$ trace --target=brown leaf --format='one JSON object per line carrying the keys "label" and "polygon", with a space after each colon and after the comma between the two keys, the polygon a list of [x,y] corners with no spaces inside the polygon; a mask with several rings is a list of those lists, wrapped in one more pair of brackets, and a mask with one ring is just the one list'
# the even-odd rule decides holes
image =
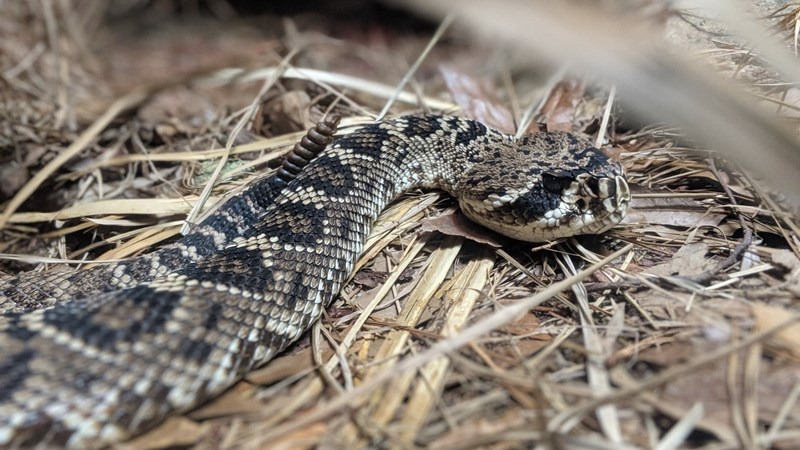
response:
{"label": "brown leaf", "polygon": [[549,345],[552,340],[552,336],[545,334],[537,334],[532,336],[511,341],[496,344],[485,350],[495,363],[500,367],[507,370],[511,370],[520,366],[521,361],[533,355]]}
{"label": "brown leaf", "polygon": [[0,167],[0,200],[2,200],[12,196],[30,179],[28,171],[24,168],[20,167],[15,164],[11,164]]}
{"label": "brown leaf", "polygon": [[672,275],[687,276],[695,275],[709,269],[714,263],[705,256],[709,249],[708,243],[693,243],[682,246],[674,255],[671,260],[665,263],[654,266],[644,272],[661,276],[668,276]]}
{"label": "brown leaf", "polygon": [[451,214],[446,214],[433,218],[427,218],[421,221],[421,227],[423,231],[437,231],[445,235],[463,237],[478,243],[489,245],[496,248],[502,247],[501,241],[503,237],[467,219],[464,215],[456,212]]}
{"label": "brown leaf", "polygon": [[789,291],[796,296],[800,297],[800,260],[792,251],[784,249],[772,249],[764,247],[765,251],[769,256],[773,264],[775,264],[783,267],[790,271],[790,273],[786,275],[786,286]]}
{"label": "brown leaf", "polygon": [[[517,336],[529,334],[539,328],[541,324],[540,320],[534,314],[525,314],[516,320],[502,327],[501,330],[503,331]],[[542,335],[547,337],[549,341],[550,339],[549,335]]]}
{"label": "brown leaf", "polygon": [[[664,389],[662,394],[666,401],[682,406],[687,409],[698,402],[703,404],[706,418],[724,423],[731,424],[730,409],[730,401],[728,389],[726,361],[717,363],[700,368],[667,384]],[[800,382],[800,376],[795,366],[791,365],[782,365],[762,359],[757,388],[759,418],[768,424],[774,420],[780,406],[796,383]],[[800,420],[800,404],[794,404],[790,410],[789,417],[793,420]]]}
{"label": "brown leaf", "polygon": [[[305,130],[313,125],[310,119],[310,111],[311,99],[305,91],[289,91],[270,100],[262,106],[261,113],[257,115],[254,129],[265,135],[279,135],[287,133]],[[263,129],[266,124],[269,124],[270,130]]]}
{"label": "brown leaf", "polygon": [[[465,414],[466,418],[460,421],[453,428],[449,428],[428,445],[427,448],[476,448],[475,442],[493,442],[492,438],[487,441],[487,437],[501,436],[509,430],[529,427],[530,419],[518,409],[507,408],[490,414]],[[485,448],[515,448],[510,445],[500,445],[490,446],[486,445]]]}
{"label": "brown leaf", "polygon": [[769,255],[772,262],[792,271],[800,269],[800,261],[793,251],[783,249],[775,249],[767,248],[766,251]]}
{"label": "brown leaf", "polygon": [[388,276],[388,272],[382,271],[376,271],[370,268],[364,268],[357,272],[352,281],[366,289],[371,289],[383,284]]}
{"label": "brown leaf", "polygon": [[516,128],[513,115],[493,92],[490,86],[484,81],[476,79],[445,65],[440,65],[439,70],[444,80],[455,101],[462,109],[465,115],[498,130],[513,134]]}
{"label": "brown leaf", "polygon": [[717,226],[726,217],[726,213],[709,213],[706,207],[693,200],[679,197],[659,198],[648,198],[634,197],[630,205],[630,209],[627,216],[623,219],[623,223],[658,225],[674,226],[686,228],[692,228],[706,226]]}
{"label": "brown leaf", "polygon": [[576,79],[567,79],[559,81],[551,91],[545,102],[540,115],[545,118],[543,121],[547,126],[547,131],[561,131],[572,132],[575,119],[576,110],[583,98],[585,90],[585,83]]}
{"label": "brown leaf", "polygon": [[[766,423],[771,423],[779,412],[779,410],[785,402],[787,394],[792,390],[797,383],[800,383],[800,372],[795,364],[783,364],[773,361],[762,359],[761,365],[763,369],[758,380],[757,391],[759,402],[759,418]],[[788,417],[796,423],[800,418],[800,403],[795,402],[793,405],[790,405]]]}
{"label": "brown leaf", "polygon": [[661,345],[648,347],[640,351],[637,355],[637,359],[656,365],[664,367],[670,367],[679,363],[684,362],[691,353],[693,347],[690,342],[679,341],[675,341],[670,343]]}

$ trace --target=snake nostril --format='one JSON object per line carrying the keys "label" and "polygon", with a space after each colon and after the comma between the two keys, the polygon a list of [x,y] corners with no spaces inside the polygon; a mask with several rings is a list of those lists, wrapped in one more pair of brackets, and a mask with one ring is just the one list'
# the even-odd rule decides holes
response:
{"label": "snake nostril", "polygon": [[614,191],[618,198],[618,202],[626,202],[630,201],[631,197],[631,193],[627,182],[623,176],[616,176],[615,180]]}
{"label": "snake nostril", "polygon": [[576,206],[582,211],[586,209],[586,201],[583,199],[578,199],[576,202]]}

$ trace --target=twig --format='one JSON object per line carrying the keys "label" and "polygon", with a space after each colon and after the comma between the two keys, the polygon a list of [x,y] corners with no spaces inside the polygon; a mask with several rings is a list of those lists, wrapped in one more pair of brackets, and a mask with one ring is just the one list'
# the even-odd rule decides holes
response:
{"label": "twig", "polygon": [[752,228],[748,226],[745,220],[740,208],[736,208],[737,204],[733,193],[723,179],[712,158],[708,158],[707,161],[712,172],[715,176],[725,192],[729,200],[731,206],[738,219],[744,234],[742,241],[738,244],[727,258],[719,263],[712,269],[688,279],[697,283],[703,283],[708,281],[716,275],[736,263],[741,255],[743,254],[752,242]]}
{"label": "twig", "polygon": [[609,92],[607,102],[605,107],[597,137],[595,143],[595,147],[600,148],[604,140],[612,108],[613,103],[615,98],[616,89],[616,85],[612,85],[612,86]]}

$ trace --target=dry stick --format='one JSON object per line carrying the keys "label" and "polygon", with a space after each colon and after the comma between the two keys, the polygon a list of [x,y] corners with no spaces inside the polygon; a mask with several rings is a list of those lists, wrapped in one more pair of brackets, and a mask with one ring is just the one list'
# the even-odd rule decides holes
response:
{"label": "dry stick", "polygon": [[274,428],[261,438],[265,442],[323,419],[346,407],[355,405],[363,400],[363,396],[403,373],[417,369],[440,356],[454,351],[491,331],[511,322],[526,311],[546,301],[556,294],[569,289],[576,283],[581,282],[613,260],[630,251],[635,245],[629,244],[623,248],[594,264],[585,270],[571,277],[551,285],[536,294],[519,300],[515,303],[494,313],[485,319],[465,329],[457,335],[435,343],[427,350],[398,363],[392,370],[384,371],[343,395],[339,395],[327,403],[289,423]]}
{"label": "dry stick", "polygon": [[450,13],[442,21],[440,25],[426,47],[411,67],[397,86],[394,92],[387,102],[384,107],[375,120],[377,122],[381,121],[387,113],[407,84],[416,72],[421,64],[452,22],[454,18],[454,14]]}
{"label": "dry stick", "polygon": [[613,85],[610,90],[608,96],[607,102],[604,111],[599,130],[595,143],[595,147],[600,148],[603,142],[610,117],[611,112],[613,103],[615,98],[616,89],[616,85]]}
{"label": "dry stick", "polygon": [[724,190],[744,232],[744,235],[742,240],[725,260],[719,262],[715,267],[710,270],[689,278],[689,280],[698,283],[704,283],[710,280],[717,274],[730,267],[736,263],[743,252],[749,247],[752,242],[752,228],[748,226],[743,216],[740,208],[736,208],[737,204],[734,195],[727,184],[725,183],[712,158],[708,158],[707,161],[712,172],[715,176]]}
{"label": "dry stick", "polygon": [[[713,158],[707,158],[707,162],[711,170],[715,177],[722,187],[726,194],[732,206],[738,206],[736,201],[733,193],[730,189],[728,185],[724,181],[719,171],[716,166]],[[744,230],[748,230],[750,227],[748,227],[741,212],[741,208],[732,208],[735,212],[740,223],[741,228]]]}

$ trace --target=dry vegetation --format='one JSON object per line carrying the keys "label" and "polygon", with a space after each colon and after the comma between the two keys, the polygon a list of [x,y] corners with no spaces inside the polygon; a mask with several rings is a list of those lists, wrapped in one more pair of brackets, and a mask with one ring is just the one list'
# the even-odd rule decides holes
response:
{"label": "dry vegetation", "polygon": [[[133,256],[176,238],[187,216],[190,223],[247,182],[268,173],[308,126],[331,111],[344,116],[342,133],[371,120],[388,104],[390,115],[426,110],[470,116],[506,130],[564,129],[589,134],[626,166],[636,197],[626,223],[604,236],[572,239],[536,247],[499,238],[463,224],[452,201],[438,193],[410,193],[383,213],[352,280],[318,327],[277,360],[252,373],[222,397],[131,442],[127,448],[536,448],[800,448],[800,301],[800,237],[795,220],[800,197],[797,143],[800,71],[791,51],[800,5],[759,2],[752,17],[731,8],[721,27],[695,10],[671,8],[658,1],[612,2],[604,11],[552,10],[505,0],[476,22],[479,2],[435,2],[464,14],[438,27],[411,14],[398,17],[355,2],[360,14],[240,15],[226,2],[45,1],[0,2],[0,209],[0,270],[10,274]],[[508,16],[524,19],[550,21],[521,28]],[[503,40],[516,32],[521,42]]]}

